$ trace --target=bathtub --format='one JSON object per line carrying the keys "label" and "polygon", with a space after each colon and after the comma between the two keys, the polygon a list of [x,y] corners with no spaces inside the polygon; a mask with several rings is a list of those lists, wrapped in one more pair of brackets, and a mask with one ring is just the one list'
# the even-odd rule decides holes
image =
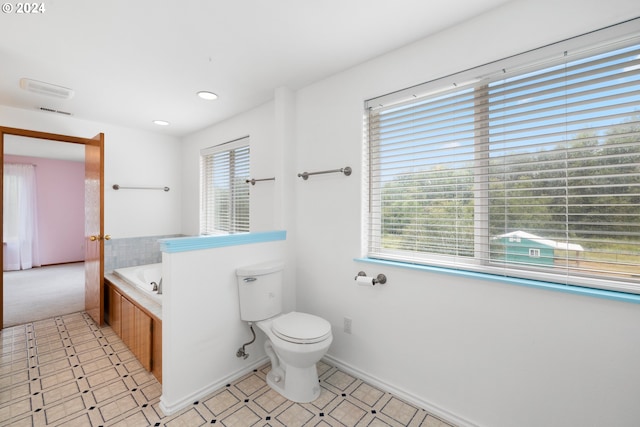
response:
{"label": "bathtub", "polygon": [[160,303],[162,295],[158,295],[153,289],[152,281],[159,284],[162,276],[162,263],[158,263],[156,264],[151,264],[115,269],[114,274],[140,289],[151,296]]}

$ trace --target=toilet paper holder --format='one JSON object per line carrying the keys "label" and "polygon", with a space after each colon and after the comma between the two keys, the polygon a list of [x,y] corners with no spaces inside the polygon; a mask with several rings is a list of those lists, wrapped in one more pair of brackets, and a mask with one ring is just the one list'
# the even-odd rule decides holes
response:
{"label": "toilet paper holder", "polygon": [[[386,276],[383,274],[379,274],[374,278],[373,279],[373,285],[378,284],[385,284],[387,280]],[[367,275],[364,271],[360,271],[354,279],[356,281],[358,277],[362,277]]]}

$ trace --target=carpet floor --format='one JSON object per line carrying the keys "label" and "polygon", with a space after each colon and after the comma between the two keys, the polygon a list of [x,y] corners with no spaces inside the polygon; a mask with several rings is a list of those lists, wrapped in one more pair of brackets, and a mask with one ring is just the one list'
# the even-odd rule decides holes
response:
{"label": "carpet floor", "polygon": [[84,310],[85,287],[84,262],[41,267],[18,271],[8,271],[3,273],[4,287],[4,327],[8,327],[71,313],[80,312]]}

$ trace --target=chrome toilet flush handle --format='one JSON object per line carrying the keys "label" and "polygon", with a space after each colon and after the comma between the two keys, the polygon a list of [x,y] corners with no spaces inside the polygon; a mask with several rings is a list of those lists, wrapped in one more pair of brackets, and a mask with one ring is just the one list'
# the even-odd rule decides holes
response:
{"label": "chrome toilet flush handle", "polygon": [[253,282],[257,281],[257,278],[253,277],[247,277],[242,280],[246,283]]}

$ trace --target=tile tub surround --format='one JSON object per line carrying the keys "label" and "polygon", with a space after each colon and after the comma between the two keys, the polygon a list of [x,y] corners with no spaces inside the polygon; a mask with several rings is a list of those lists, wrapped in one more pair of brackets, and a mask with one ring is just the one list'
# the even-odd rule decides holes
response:
{"label": "tile tub surround", "polygon": [[143,368],[128,349],[109,327],[99,327],[84,313],[75,313],[10,328],[0,331],[1,354],[0,359],[0,426],[195,426],[215,424],[225,426],[415,426],[446,427],[450,426],[421,409],[410,405],[389,394],[322,362],[317,365],[322,390],[320,398],[311,403],[299,404],[288,401],[268,387],[265,381],[268,364],[248,374],[168,417],[164,416],[158,406],[162,389],[156,379]]}
{"label": "tile tub surround", "polygon": [[174,235],[169,235],[149,236],[125,238],[113,238],[105,242],[104,256],[105,262],[105,272],[109,272],[117,268],[129,267],[133,266],[158,263],[162,261],[162,255],[159,240],[168,238],[185,237],[179,233]]}

